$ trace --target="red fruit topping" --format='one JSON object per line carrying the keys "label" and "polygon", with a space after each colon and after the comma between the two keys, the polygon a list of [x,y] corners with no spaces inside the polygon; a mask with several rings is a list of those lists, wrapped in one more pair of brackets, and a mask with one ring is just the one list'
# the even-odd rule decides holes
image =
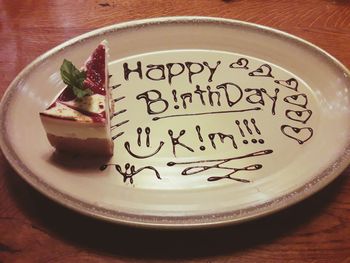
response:
{"label": "red fruit topping", "polygon": [[75,99],[76,97],[71,87],[66,87],[57,99],[57,101],[70,101]]}
{"label": "red fruit topping", "polygon": [[97,94],[106,95],[105,86],[104,88],[105,78],[105,48],[103,45],[99,45],[95,50],[86,64],[86,69],[87,77],[84,82],[84,87],[89,88],[91,89],[93,93]]}

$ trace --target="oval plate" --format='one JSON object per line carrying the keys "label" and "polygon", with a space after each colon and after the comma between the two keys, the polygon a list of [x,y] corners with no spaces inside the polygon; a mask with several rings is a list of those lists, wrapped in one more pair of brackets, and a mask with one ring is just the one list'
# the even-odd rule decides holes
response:
{"label": "oval plate", "polygon": [[[349,72],[341,63],[319,48],[297,37],[269,28],[244,22],[222,19],[194,17],[179,17],[136,21],[103,28],[75,38],[47,52],[25,68],[11,84],[2,100],[1,109],[1,147],[6,157],[19,174],[35,188],[54,200],[81,213],[109,221],[134,225],[165,228],[209,226],[240,222],[272,213],[304,199],[329,183],[348,165],[350,156],[349,145],[350,131]],[[80,66],[102,39],[108,40],[110,45],[110,71],[116,110],[112,122],[112,130],[115,147],[114,157],[109,160],[62,156],[54,152],[47,140],[38,113],[44,109],[63,86],[59,74],[59,67],[65,57]]]}

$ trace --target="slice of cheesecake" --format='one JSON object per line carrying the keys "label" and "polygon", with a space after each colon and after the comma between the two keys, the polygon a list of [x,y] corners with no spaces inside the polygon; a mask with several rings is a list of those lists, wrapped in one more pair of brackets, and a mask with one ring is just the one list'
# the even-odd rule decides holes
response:
{"label": "slice of cheesecake", "polygon": [[107,54],[108,50],[106,41],[102,41],[92,53],[81,70],[76,69],[69,61],[65,60],[61,67],[61,75],[64,82],[67,86],[60,92],[47,109],[40,113],[40,117],[47,134],[47,137],[51,145],[59,151],[64,152],[75,153],[87,155],[102,155],[107,156],[113,154],[113,143],[110,132],[110,114],[111,108],[110,101],[110,97],[108,69]]}

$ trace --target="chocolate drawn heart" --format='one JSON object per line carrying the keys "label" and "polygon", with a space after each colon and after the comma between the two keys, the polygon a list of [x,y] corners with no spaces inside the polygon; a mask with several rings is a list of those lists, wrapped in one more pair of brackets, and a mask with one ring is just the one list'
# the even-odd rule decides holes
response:
{"label": "chocolate drawn heart", "polygon": [[249,63],[248,59],[244,58],[239,58],[237,61],[229,65],[231,66],[228,67],[232,68],[239,69],[249,69],[248,67],[248,63]]}
{"label": "chocolate drawn heart", "polygon": [[291,125],[282,125],[281,128],[282,133],[286,136],[295,140],[300,144],[302,144],[309,140],[313,135],[313,129],[309,127],[300,128],[289,126]]}
{"label": "chocolate drawn heart", "polygon": [[308,103],[308,99],[306,95],[304,94],[298,94],[294,95],[288,96],[284,98],[284,101],[290,104],[302,107],[302,108],[306,108],[306,106]]}
{"label": "chocolate drawn heart", "polygon": [[298,82],[295,78],[291,78],[287,80],[275,80],[274,82],[278,84],[293,90],[296,91],[297,91],[298,86]]}
{"label": "chocolate drawn heart", "polygon": [[310,110],[294,111],[296,110],[286,110],[285,114],[287,118],[289,118],[291,120],[300,122],[305,124],[310,118],[312,114],[312,111]]}
{"label": "chocolate drawn heart", "polygon": [[257,69],[249,73],[249,76],[260,77],[269,77],[274,78],[274,76],[270,73],[272,72],[272,68],[267,64],[263,64]]}

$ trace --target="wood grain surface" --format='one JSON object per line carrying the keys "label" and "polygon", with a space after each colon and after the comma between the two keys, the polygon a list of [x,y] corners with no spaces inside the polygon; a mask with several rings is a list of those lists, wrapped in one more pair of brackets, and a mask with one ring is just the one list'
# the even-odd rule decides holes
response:
{"label": "wood grain surface", "polygon": [[[181,231],[169,231],[149,230],[133,228],[101,222],[75,213],[49,200],[34,190],[16,174],[0,151],[0,262],[164,262],[168,261],[193,262],[350,262],[350,167],[330,185],[312,197],[286,210],[262,219],[236,226],[203,230]],[[75,36],[106,25],[137,19],[166,16],[201,15],[237,19],[267,25],[299,36],[321,47],[350,67],[350,0],[297,0],[293,1],[279,0],[263,1],[249,0],[174,0],[170,1],[160,0],[102,0],[98,1],[0,0],[0,97],[2,96],[12,79],[30,62],[42,53]]]}

